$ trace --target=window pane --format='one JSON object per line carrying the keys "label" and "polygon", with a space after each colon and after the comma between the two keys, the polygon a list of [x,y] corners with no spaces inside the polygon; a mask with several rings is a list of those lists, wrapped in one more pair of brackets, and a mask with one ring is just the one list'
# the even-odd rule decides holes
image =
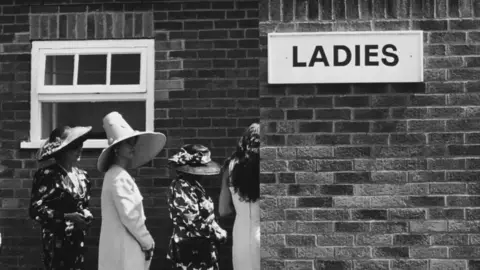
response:
{"label": "window pane", "polygon": [[104,116],[113,111],[119,112],[129,124],[132,128],[140,131],[145,130],[145,101],[137,101],[119,102],[84,102],[80,103],[76,102],[66,103],[42,103],[42,139],[48,138],[53,128],[65,125],[72,126],[92,126],[92,139],[106,139],[102,121]]}
{"label": "window pane", "polygon": [[44,84],[47,85],[73,85],[74,55],[46,55],[45,79]]}
{"label": "window pane", "polygon": [[110,83],[111,85],[128,84],[139,84],[140,80],[140,54],[112,54],[111,71],[111,76]]}
{"label": "window pane", "polygon": [[106,84],[106,73],[107,59],[107,55],[79,55],[78,78],[77,84],[80,85],[105,84]]}

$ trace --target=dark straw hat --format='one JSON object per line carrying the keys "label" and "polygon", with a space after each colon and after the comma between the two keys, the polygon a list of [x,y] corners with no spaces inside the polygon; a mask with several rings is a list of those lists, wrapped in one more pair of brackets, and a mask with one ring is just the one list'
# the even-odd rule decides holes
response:
{"label": "dark straw hat", "polygon": [[202,145],[196,144],[188,144],[183,146],[180,150],[180,152],[169,158],[169,162],[174,166],[175,170],[185,173],[195,175],[216,175],[220,173],[221,169],[219,164],[211,160],[211,154],[210,150],[206,147]]}
{"label": "dark straw hat", "polygon": [[87,136],[92,129],[92,126],[84,127],[75,127],[64,126],[57,128],[52,131],[49,138],[39,150],[37,153],[37,160],[42,161],[47,160],[51,158],[57,153],[68,146],[73,144],[82,143],[87,140]]}

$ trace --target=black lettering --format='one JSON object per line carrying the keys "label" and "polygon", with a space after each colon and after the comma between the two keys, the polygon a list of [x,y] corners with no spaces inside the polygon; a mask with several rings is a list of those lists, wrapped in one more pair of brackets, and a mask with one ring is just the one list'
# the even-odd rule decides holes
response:
{"label": "black lettering", "polygon": [[[387,58],[382,58],[382,62],[384,65],[392,67],[397,65],[399,61],[399,58],[397,54],[395,53],[397,50],[396,46],[392,44],[386,44],[382,49],[382,54],[393,59],[390,61],[387,60]],[[393,51],[391,52],[386,50],[391,49]]]}
{"label": "black lettering", "polygon": [[360,66],[361,64],[361,57],[360,59],[361,55],[361,46],[359,45],[355,45],[355,66]]}
{"label": "black lettering", "polygon": [[[325,66],[329,66],[329,63],[327,58],[326,57],[324,50],[322,46],[316,46],[309,63],[309,67],[313,67],[316,62],[323,62]],[[318,53],[322,54],[320,58],[318,58]]]}
{"label": "black lettering", "polygon": [[298,48],[297,46],[293,46],[293,67],[306,67],[306,62],[298,62]]}
{"label": "black lettering", "polygon": [[[347,46],[341,45],[334,45],[333,50],[334,48],[334,66],[345,66],[349,64],[351,60],[351,52]],[[340,62],[339,59],[339,51],[342,50],[346,53],[346,58],[344,61]]]}
{"label": "black lettering", "polygon": [[378,45],[365,45],[365,66],[378,66],[380,62],[376,61],[371,61],[371,57],[373,57],[378,56],[378,52],[372,51],[370,50],[374,49],[374,50],[378,49]]}

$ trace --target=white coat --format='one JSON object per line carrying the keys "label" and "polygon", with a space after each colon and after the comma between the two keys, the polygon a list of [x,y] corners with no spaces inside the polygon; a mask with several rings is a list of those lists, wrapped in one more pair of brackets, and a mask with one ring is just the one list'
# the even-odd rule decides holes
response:
{"label": "white coat", "polygon": [[151,261],[145,261],[145,254],[142,249],[149,249],[153,243],[153,239],[145,225],[145,216],[142,202],[143,198],[136,184],[133,179],[126,170],[119,166],[113,165],[106,173],[104,178],[101,196],[101,210],[102,220],[99,247],[99,263],[98,270],[149,270]]}

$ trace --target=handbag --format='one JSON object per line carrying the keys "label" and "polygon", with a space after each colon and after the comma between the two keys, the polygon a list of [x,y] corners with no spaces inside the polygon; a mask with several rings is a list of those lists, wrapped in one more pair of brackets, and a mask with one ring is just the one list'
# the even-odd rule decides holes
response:
{"label": "handbag", "polygon": [[213,239],[207,238],[193,237],[195,238],[189,238],[183,239],[174,245],[173,255],[174,255],[176,261],[186,265],[192,264],[193,265],[199,265],[203,262],[208,264],[217,262],[217,248]]}

